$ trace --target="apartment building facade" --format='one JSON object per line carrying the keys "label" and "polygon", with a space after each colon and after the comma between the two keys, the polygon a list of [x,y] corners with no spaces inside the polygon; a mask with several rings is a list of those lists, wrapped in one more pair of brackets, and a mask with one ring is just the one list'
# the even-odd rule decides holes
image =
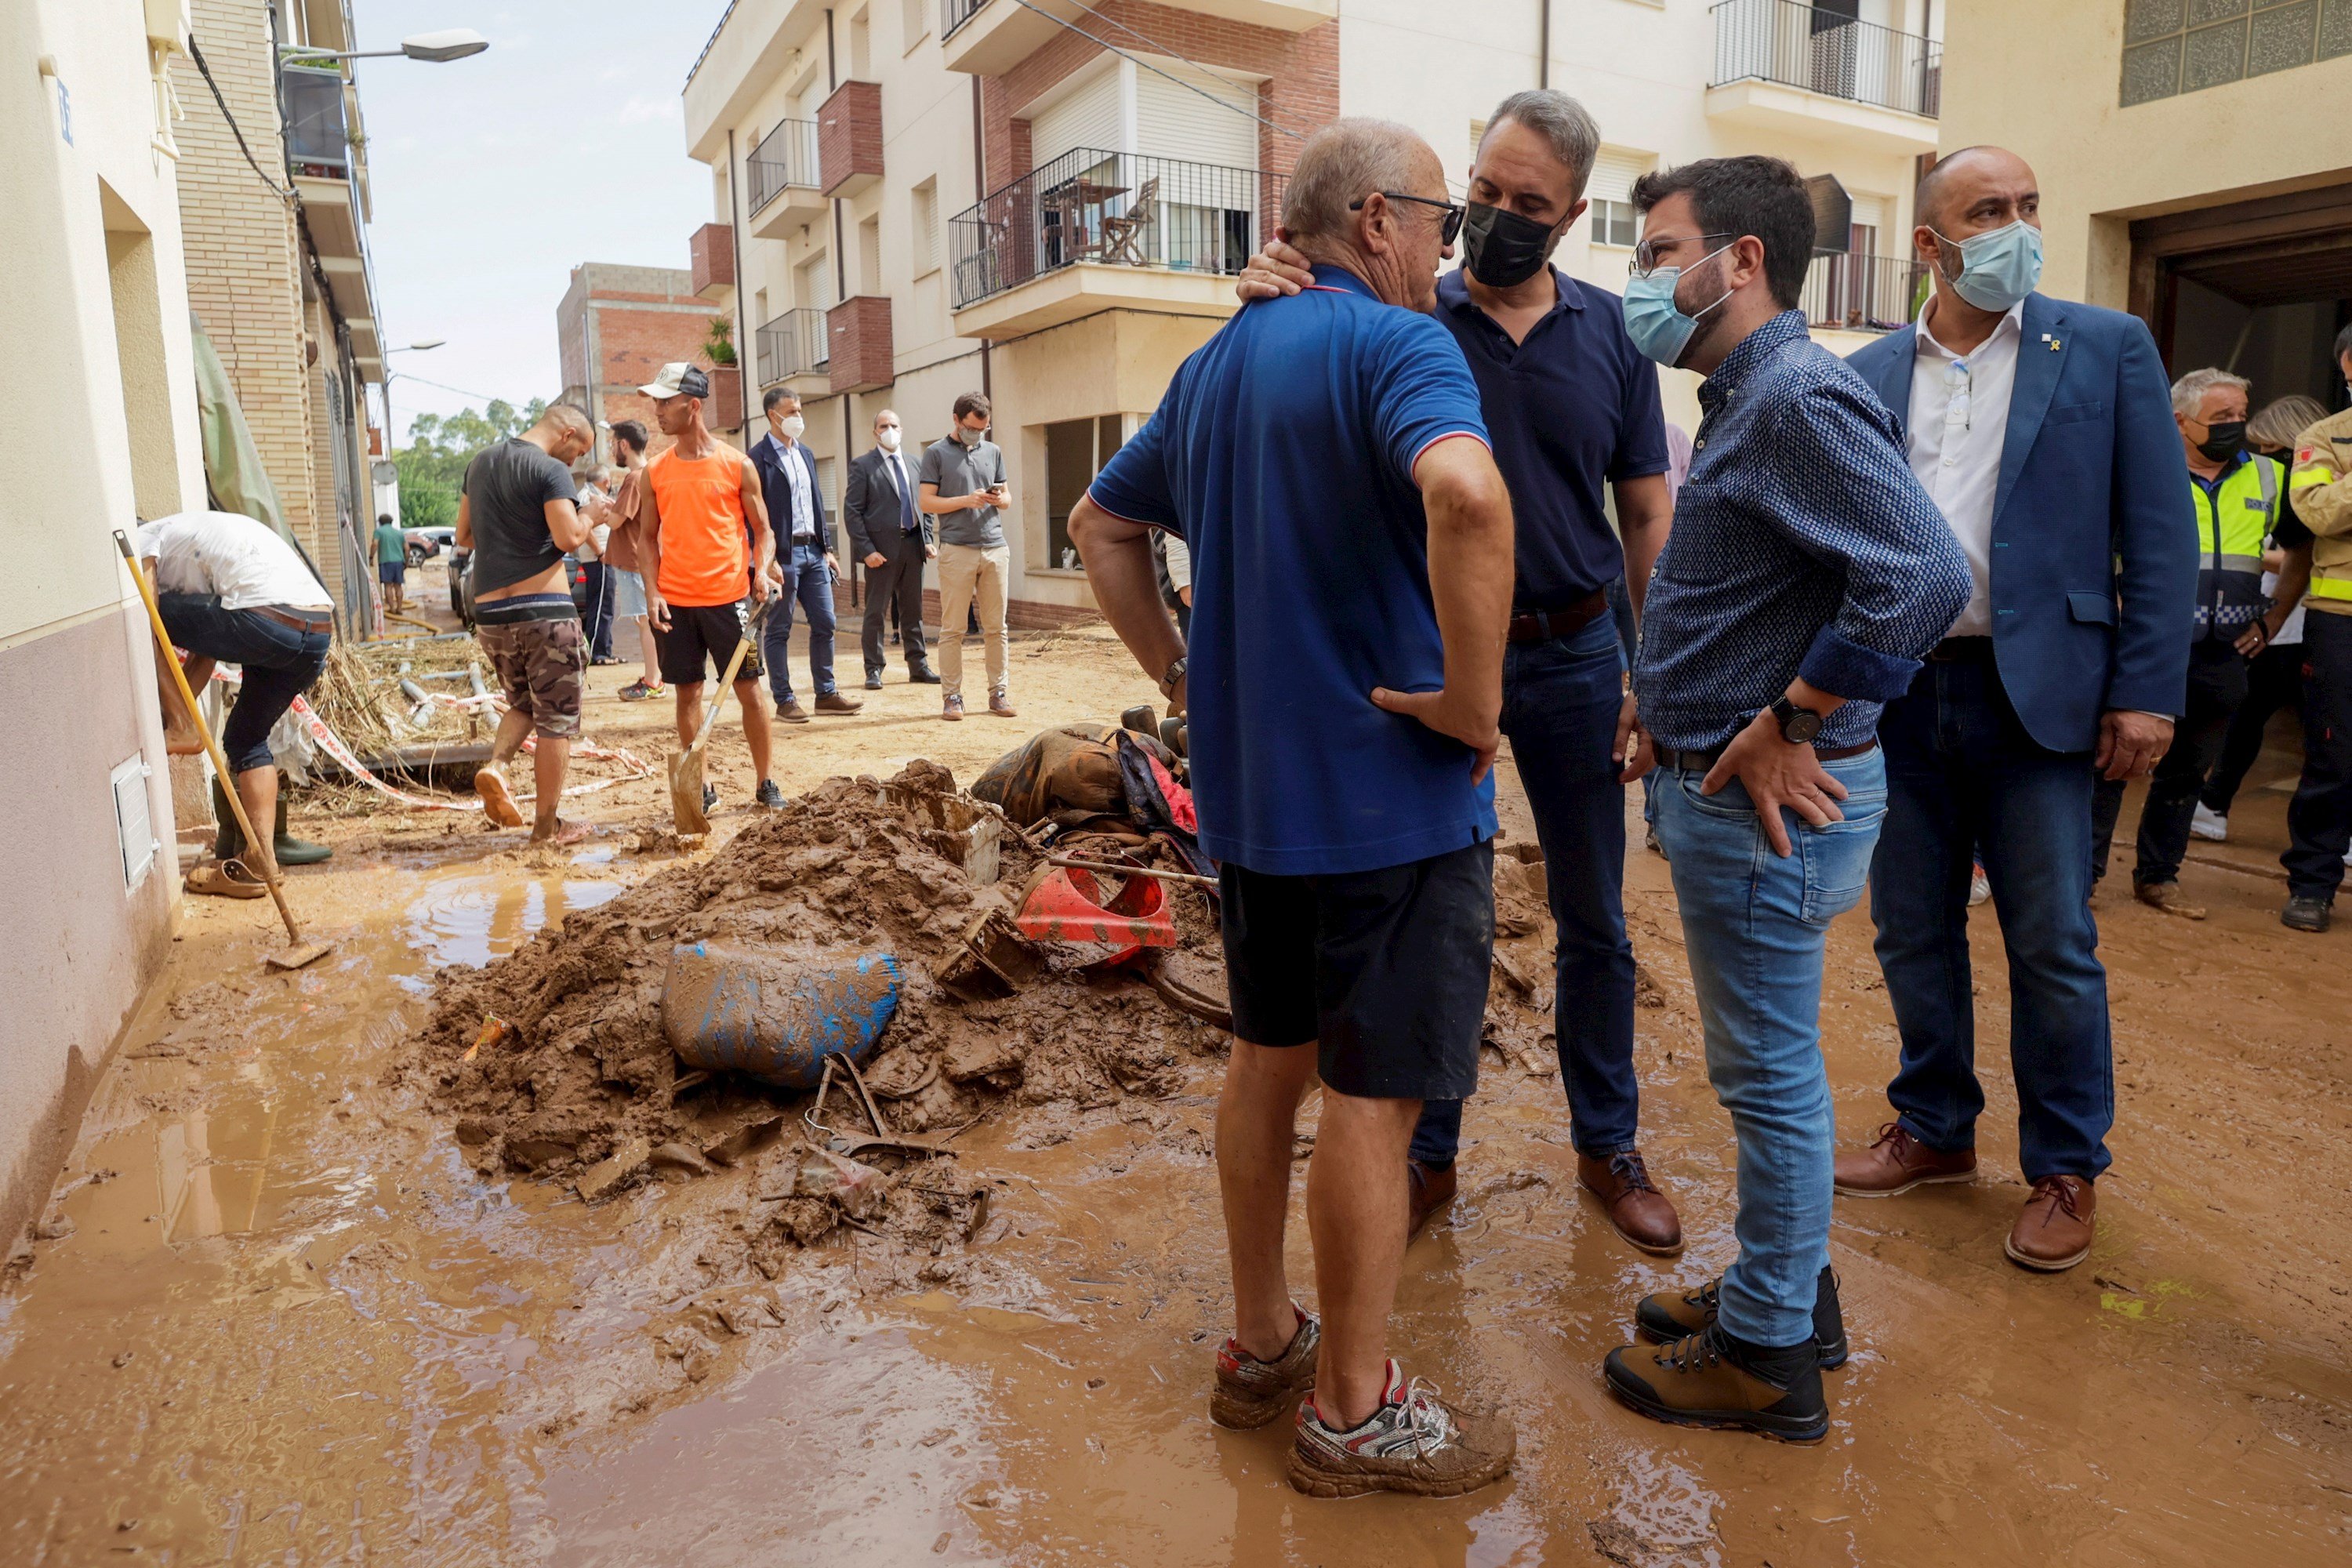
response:
{"label": "apartment building facade", "polygon": [[[776,384],[803,396],[812,444],[828,475],[869,446],[873,415],[892,406],[916,443],[943,436],[958,392],[987,390],[1012,480],[1015,624],[1049,624],[1092,609],[1066,534],[1066,514],[1101,464],[1155,407],[1175,366],[1235,310],[1232,276],[1271,229],[1302,137],[1342,112],[1410,122],[1439,151],[1458,193],[1486,115],[1510,91],[1544,83],[1578,96],[1599,120],[1606,143],[1589,192],[1595,205],[1559,249],[1564,270],[1606,288],[1621,288],[1638,226],[1627,196],[1646,169],[1727,153],[1771,152],[1824,181],[1825,252],[1808,284],[1807,309],[1823,340],[1845,349],[1906,319],[1919,279],[1909,247],[1909,190],[1937,142],[1939,6],[1919,0],[1509,0],[1441,8],[1406,0],[733,0],[684,88],[688,150],[713,171],[713,220],[732,237],[733,284],[710,292],[736,314],[749,402]],[[1696,424],[1695,377],[1668,375],[1669,416]]]}
{"label": "apartment building facade", "polygon": [[[696,233],[691,269],[589,262],[574,268],[556,315],[563,401],[581,408],[599,426],[598,457],[609,462],[613,455],[603,426],[635,418],[654,431],[652,404],[637,388],[651,383],[667,363],[699,363],[713,381],[705,416],[711,427],[732,439],[741,435],[744,409],[740,366],[717,364],[709,357],[713,322],[732,321],[725,305],[732,277],[732,252],[726,226],[713,224]],[[717,304],[704,295],[705,289],[719,296]]]}

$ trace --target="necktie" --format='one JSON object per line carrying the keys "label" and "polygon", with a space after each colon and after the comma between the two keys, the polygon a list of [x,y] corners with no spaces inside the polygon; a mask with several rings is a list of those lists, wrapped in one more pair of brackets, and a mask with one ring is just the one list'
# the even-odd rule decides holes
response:
{"label": "necktie", "polygon": [[903,533],[913,533],[919,531],[919,524],[902,461],[898,456],[893,455],[888,458],[901,503],[901,528]]}

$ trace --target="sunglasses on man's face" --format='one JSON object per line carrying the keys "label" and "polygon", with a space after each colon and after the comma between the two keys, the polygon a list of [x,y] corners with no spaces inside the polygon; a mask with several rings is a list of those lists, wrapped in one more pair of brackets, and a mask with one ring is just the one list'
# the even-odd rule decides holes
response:
{"label": "sunglasses on man's face", "polygon": [[[1441,227],[1441,244],[1449,246],[1455,242],[1466,217],[1466,209],[1461,205],[1402,193],[1383,190],[1378,193],[1391,201],[1402,201],[1442,209],[1444,216]],[[1349,211],[1360,211],[1369,198],[1360,198],[1349,205]]]}

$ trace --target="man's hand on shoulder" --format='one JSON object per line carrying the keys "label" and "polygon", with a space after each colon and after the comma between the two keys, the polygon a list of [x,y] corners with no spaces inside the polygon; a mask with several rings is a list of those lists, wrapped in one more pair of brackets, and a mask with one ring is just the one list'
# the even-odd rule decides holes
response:
{"label": "man's hand on shoulder", "polygon": [[2175,735],[2173,720],[2140,711],[2112,710],[2103,714],[2095,766],[2105,779],[2117,781],[2147,776],[2168,751]]}
{"label": "man's hand on shoulder", "polygon": [[1278,237],[1268,240],[1265,250],[1252,255],[1236,282],[1236,294],[1245,302],[1296,294],[1314,281],[1306,257]]}

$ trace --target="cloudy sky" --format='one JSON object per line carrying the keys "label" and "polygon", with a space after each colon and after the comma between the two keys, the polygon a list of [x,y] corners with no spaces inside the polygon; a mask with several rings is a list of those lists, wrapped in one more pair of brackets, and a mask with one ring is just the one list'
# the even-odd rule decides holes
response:
{"label": "cloudy sky", "polygon": [[685,268],[689,233],[711,216],[710,174],[684,153],[679,97],[688,73],[725,7],[719,0],[354,0],[360,47],[389,48],[412,33],[469,26],[491,40],[488,53],[440,66],[396,58],[357,62],[373,196],[373,246],[386,346],[439,336],[446,347],[391,357],[396,439],[417,411],[449,413],[495,395],[518,403],[560,393],[555,312],[573,266],[587,260]]}

